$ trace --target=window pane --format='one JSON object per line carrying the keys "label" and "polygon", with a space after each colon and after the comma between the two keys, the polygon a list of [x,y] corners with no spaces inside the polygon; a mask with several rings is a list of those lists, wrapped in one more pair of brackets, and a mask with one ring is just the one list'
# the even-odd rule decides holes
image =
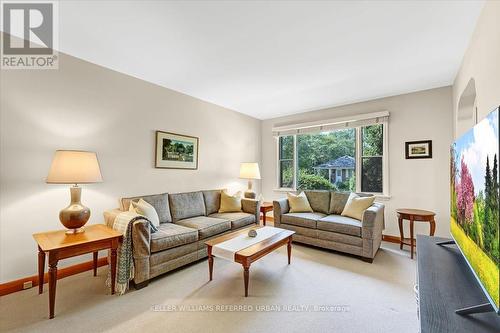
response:
{"label": "window pane", "polygon": [[383,154],[383,124],[378,124],[376,125],[367,126],[362,128],[362,149],[363,147],[362,156],[375,156]]}
{"label": "window pane", "polygon": [[383,187],[382,174],[383,176],[382,167],[382,157],[363,157],[362,162],[361,192],[366,192],[383,193]]}
{"label": "window pane", "polygon": [[293,148],[294,150],[293,143],[293,136],[283,136],[279,138],[279,141],[280,151],[279,155],[280,160],[287,159],[293,159]]}
{"label": "window pane", "polygon": [[280,161],[280,187],[285,188],[292,188],[293,186],[293,161],[291,160],[283,160],[285,161]]}
{"label": "window pane", "polygon": [[354,178],[356,141],[355,129],[344,129],[339,130],[314,134],[309,134],[297,135],[298,175],[298,189],[334,190],[355,191],[355,182]]}

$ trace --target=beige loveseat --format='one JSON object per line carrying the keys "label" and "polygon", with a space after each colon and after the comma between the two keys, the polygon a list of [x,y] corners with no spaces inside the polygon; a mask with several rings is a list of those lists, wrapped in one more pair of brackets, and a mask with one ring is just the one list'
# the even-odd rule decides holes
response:
{"label": "beige loveseat", "polygon": [[[352,254],[361,257],[364,261],[372,262],[379,247],[382,239],[382,232],[384,228],[384,204],[375,203],[364,211],[362,221],[340,215],[349,197],[349,193],[324,191],[304,191],[313,210],[313,213],[290,213],[287,199],[273,201],[274,225],[281,228],[292,230],[296,232],[293,236],[293,241]],[[366,196],[366,194],[357,193],[361,196]]]}
{"label": "beige loveseat", "polygon": [[179,267],[206,257],[207,251],[204,242],[210,238],[258,223],[259,219],[259,202],[251,199],[242,199],[242,212],[218,213],[220,205],[221,190],[210,190],[193,192],[169,194],[165,193],[161,194],[124,198],[120,199],[120,208],[104,212],[105,221],[108,226],[112,227],[116,216],[121,212],[129,209],[130,202],[142,198],[153,206],[158,213],[160,225],[157,232],[152,233],[148,222],[144,220],[136,221],[132,228],[132,240],[135,271],[134,282],[137,289],[141,288],[147,285],[150,279]]}

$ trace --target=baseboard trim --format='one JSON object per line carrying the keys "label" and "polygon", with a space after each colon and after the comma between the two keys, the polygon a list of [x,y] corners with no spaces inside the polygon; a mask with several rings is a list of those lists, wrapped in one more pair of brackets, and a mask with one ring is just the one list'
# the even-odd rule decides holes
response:
{"label": "baseboard trim", "polygon": [[[12,281],[0,284],[0,296],[4,296],[15,292],[24,290],[23,287],[23,283],[31,281],[32,283],[32,287],[38,286],[38,274],[33,276],[27,277]],[[88,261],[81,263],[77,264],[64,268],[58,269],[57,274],[57,278],[58,280],[66,277],[84,272],[93,269],[93,261]],[[98,267],[104,266],[108,264],[107,257],[103,257],[98,259]],[[44,283],[48,283],[48,272],[46,272],[44,276]]]}
{"label": "baseboard trim", "polygon": [[382,235],[382,240],[385,241],[398,244],[400,243],[400,237],[389,235]]}

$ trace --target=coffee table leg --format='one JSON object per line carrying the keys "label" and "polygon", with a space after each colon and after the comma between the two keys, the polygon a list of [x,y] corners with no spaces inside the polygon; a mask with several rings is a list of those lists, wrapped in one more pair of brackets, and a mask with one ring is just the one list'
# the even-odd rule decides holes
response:
{"label": "coffee table leg", "polygon": [[58,261],[57,258],[54,258],[54,254],[49,252],[49,317],[50,319],[54,318],[55,306],[56,291],[57,279],[57,265]]}
{"label": "coffee table leg", "polygon": [[97,272],[98,258],[98,252],[93,252],[93,276],[97,276]]}
{"label": "coffee table leg", "polygon": [[208,261],[209,267],[209,280],[211,281],[213,277],[213,261],[212,250],[212,246],[208,246],[207,244]]}
{"label": "coffee table leg", "polygon": [[292,263],[291,262],[291,258],[292,242],[292,237],[291,235],[288,239],[287,247],[288,259],[288,264]]}
{"label": "coffee table leg", "polygon": [[244,279],[245,293],[245,297],[248,297],[248,293],[249,275],[249,271],[250,265],[248,264],[243,266],[244,270]]}
{"label": "coffee table leg", "polygon": [[39,294],[43,294],[44,277],[45,257],[45,253],[39,246],[38,248],[38,278],[39,290]]}

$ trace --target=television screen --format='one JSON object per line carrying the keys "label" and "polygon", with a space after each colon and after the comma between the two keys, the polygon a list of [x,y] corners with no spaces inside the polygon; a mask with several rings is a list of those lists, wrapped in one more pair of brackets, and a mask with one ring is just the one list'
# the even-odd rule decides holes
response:
{"label": "television screen", "polygon": [[453,143],[451,149],[451,214],[450,231],[455,241],[497,313],[499,313],[499,181],[498,159],[499,149],[499,110],[498,108]]}

